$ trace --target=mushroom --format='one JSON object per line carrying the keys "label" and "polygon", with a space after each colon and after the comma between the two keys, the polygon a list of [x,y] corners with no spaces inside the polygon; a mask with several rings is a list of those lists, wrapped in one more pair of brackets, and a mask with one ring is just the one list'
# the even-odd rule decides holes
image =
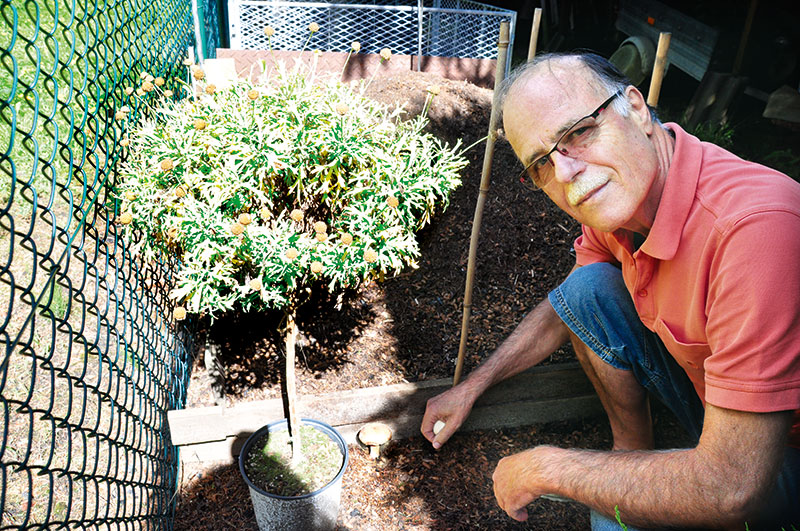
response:
{"label": "mushroom", "polygon": [[390,441],[392,436],[392,430],[386,424],[378,422],[372,422],[363,426],[358,433],[358,437],[361,443],[370,448],[370,458],[377,459],[380,455],[380,447]]}

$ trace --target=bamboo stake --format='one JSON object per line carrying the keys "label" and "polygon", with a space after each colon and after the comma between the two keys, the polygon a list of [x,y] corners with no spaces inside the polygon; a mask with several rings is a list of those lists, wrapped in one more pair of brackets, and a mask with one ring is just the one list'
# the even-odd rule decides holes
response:
{"label": "bamboo stake", "polygon": [[653,107],[657,106],[660,94],[661,86],[667,62],[667,55],[671,38],[671,33],[667,32],[660,32],[655,60],[647,100],[647,104]]}
{"label": "bamboo stake", "polygon": [[535,57],[537,46],[539,29],[541,20],[542,8],[535,8],[531,32],[528,55],[527,60],[529,62]]}
{"label": "bamboo stake", "polygon": [[469,327],[469,322],[472,300],[472,295],[477,247],[483,210],[489,188],[491,168],[495,141],[497,134],[497,113],[499,90],[500,85],[504,77],[509,41],[509,22],[502,22],[500,27],[493,99],[488,133],[482,170],[479,194],[474,215],[469,252],[460,343],[453,385],[457,385],[460,379],[463,368],[463,362]]}

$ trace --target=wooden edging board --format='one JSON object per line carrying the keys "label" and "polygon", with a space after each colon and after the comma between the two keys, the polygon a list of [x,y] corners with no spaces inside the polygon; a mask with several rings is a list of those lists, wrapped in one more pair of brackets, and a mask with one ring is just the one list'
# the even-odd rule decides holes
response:
{"label": "wooden edging board", "polygon": [[[590,383],[577,363],[571,363],[533,368],[496,385],[481,396],[461,429],[465,431],[525,426],[545,422],[594,416],[602,413],[602,407]],[[350,445],[356,442],[356,434],[364,423],[380,420],[392,428],[395,439],[418,435],[427,400],[451,387],[452,379],[439,379],[415,383],[406,383],[336,392],[318,396],[300,396],[298,410],[301,416],[323,421],[335,427]],[[281,398],[244,403],[229,407],[217,406],[168,411],[168,418],[172,443],[180,448],[181,462],[233,462],[247,437],[265,424],[283,418],[283,406]]]}

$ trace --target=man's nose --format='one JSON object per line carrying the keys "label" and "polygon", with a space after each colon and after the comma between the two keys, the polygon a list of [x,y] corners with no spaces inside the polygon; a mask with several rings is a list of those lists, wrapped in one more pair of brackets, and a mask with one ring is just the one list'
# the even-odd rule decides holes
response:
{"label": "man's nose", "polygon": [[564,154],[556,150],[550,155],[554,170],[554,179],[562,183],[567,183],[572,181],[576,175],[583,171],[586,167],[586,163],[579,159]]}

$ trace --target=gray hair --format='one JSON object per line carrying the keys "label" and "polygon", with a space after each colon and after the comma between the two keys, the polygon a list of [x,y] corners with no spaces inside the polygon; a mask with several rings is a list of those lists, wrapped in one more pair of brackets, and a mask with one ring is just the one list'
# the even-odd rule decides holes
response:
{"label": "gray hair", "polygon": [[[596,54],[588,52],[557,52],[538,55],[529,62],[517,67],[501,84],[498,90],[499,114],[499,119],[502,120],[502,112],[511,89],[519,81],[531,77],[540,66],[546,65],[552,61],[568,58],[573,58],[578,60],[588,68],[599,85],[606,91],[608,96],[624,90],[633,83],[612,63],[606,59]],[[613,105],[616,112],[622,116],[627,116],[631,108],[630,102],[625,98],[615,98]],[[648,106],[651,116],[655,123],[660,124],[654,109]]]}

